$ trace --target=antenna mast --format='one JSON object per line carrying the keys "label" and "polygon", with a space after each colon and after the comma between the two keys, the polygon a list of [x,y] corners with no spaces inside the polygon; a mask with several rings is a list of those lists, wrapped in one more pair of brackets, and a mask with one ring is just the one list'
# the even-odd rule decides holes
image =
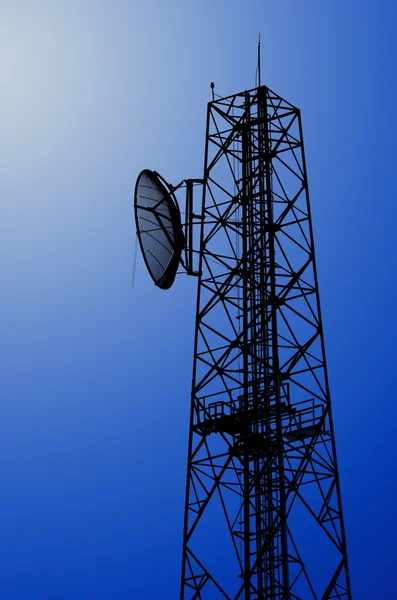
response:
{"label": "antenna mast", "polygon": [[258,56],[257,60],[258,64],[257,63],[258,81],[258,87],[261,87],[261,43],[260,34],[259,32],[258,47]]}
{"label": "antenna mast", "polygon": [[[257,88],[220,98],[211,83],[212,101],[208,103],[203,179],[186,179],[173,187],[155,171],[143,169],[136,182],[134,204],[139,241],[146,265],[155,284],[164,291],[172,285],[180,262],[188,274],[198,277],[181,582],[181,600],[352,600],[320,303],[300,110],[261,83],[261,52],[258,38]],[[186,187],[186,215],[183,229],[175,191]],[[194,185],[200,186],[202,193],[202,211],[194,211]],[[193,233],[196,223],[201,237],[196,251]],[[185,249],[185,265],[180,256]]]}
{"label": "antenna mast", "polygon": [[300,111],[261,83],[259,38],[258,49],[258,88],[216,100],[208,104],[199,269],[183,547],[181,600],[300,600],[329,599],[351,600],[349,573],[320,306]]}

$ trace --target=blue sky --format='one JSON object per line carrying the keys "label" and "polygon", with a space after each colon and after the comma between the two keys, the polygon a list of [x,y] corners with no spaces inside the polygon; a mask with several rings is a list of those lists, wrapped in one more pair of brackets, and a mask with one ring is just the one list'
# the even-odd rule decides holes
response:
{"label": "blue sky", "polygon": [[397,539],[396,494],[395,318],[396,266],[395,238],[396,36],[397,15],[392,1],[262,1],[169,2],[5,0],[1,8],[0,41],[0,150],[2,313],[0,436],[0,596],[8,600],[176,598],[178,594],[194,323],[195,281],[182,276],[168,293],[154,288],[139,256],[134,290],[130,285],[134,244],[133,191],[136,176],[142,168],[155,168],[171,182],[202,175],[206,103],[210,98],[209,82],[215,81],[217,94],[228,95],[254,86],[257,35],[262,34],[262,81],[302,110],[324,324],[354,598],[390,598],[395,589],[393,567]]}

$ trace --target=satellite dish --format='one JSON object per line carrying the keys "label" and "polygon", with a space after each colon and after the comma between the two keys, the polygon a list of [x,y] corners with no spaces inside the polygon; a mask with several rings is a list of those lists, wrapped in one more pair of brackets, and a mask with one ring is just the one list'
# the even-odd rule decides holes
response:
{"label": "satellite dish", "polygon": [[146,266],[155,284],[160,288],[165,290],[170,288],[174,281],[181,258],[181,254],[184,246],[184,239],[179,208],[174,194],[170,191],[171,187],[157,172],[146,169],[139,174],[136,183],[135,190],[134,205],[137,234],[140,246]]}

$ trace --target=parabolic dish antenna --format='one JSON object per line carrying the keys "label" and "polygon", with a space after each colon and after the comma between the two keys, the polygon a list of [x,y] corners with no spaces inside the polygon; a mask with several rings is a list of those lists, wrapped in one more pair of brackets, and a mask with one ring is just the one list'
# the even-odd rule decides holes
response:
{"label": "parabolic dish antenna", "polygon": [[173,284],[181,257],[181,253],[184,245],[184,239],[179,208],[173,193],[167,189],[167,183],[157,172],[145,169],[138,176],[135,188],[134,207],[138,239],[146,266],[155,284],[162,289],[169,289]]}

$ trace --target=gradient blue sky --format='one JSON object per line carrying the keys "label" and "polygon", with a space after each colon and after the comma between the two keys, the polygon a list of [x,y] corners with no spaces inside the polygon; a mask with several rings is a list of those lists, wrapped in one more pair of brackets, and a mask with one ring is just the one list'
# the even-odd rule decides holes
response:
{"label": "gradient blue sky", "polygon": [[361,600],[394,598],[397,515],[395,363],[396,221],[395,169],[397,20],[395,2],[292,0],[218,0],[186,1],[2,0],[0,18],[0,152],[2,316],[0,434],[0,596],[6,600],[171,599],[178,598],[196,281],[182,276],[168,293],[154,288],[139,257],[134,290],[130,286],[134,240],[132,199],[135,179],[142,167],[154,168],[172,182],[202,175],[206,102],[210,99],[209,82],[215,81],[217,94],[226,95],[254,86],[257,33],[262,34],[263,82],[302,110],[326,340],[354,597]]}

